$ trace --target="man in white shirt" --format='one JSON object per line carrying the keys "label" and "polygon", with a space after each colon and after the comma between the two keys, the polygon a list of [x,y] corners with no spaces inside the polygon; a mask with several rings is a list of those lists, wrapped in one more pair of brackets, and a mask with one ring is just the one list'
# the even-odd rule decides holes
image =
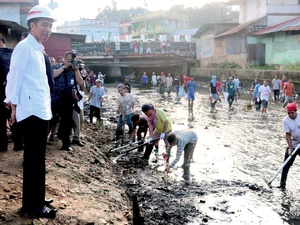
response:
{"label": "man in white shirt", "polygon": [[271,94],[271,90],[269,86],[268,85],[268,81],[265,80],[261,86],[259,88],[258,95],[258,99],[259,97],[262,103],[262,116],[267,115],[267,109],[268,105],[269,97]]}
{"label": "man in white shirt", "polygon": [[45,202],[45,155],[49,121],[52,115],[51,106],[50,89],[46,72],[43,42],[47,40],[50,36],[54,19],[49,8],[38,5],[30,9],[27,19],[30,33],[27,38],[21,41],[14,49],[11,60],[10,70],[7,76],[6,97],[5,102],[11,104],[12,111],[10,123],[18,122],[24,137],[23,185],[22,210],[26,213],[34,214],[36,216],[52,218],[56,216],[57,209],[48,207],[53,200],[49,202]]}

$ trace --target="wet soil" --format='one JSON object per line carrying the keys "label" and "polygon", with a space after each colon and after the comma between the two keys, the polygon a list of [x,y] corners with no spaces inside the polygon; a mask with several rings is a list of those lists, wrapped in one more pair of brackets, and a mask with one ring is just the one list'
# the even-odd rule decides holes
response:
{"label": "wet soil", "polygon": [[[127,154],[123,151],[112,154],[108,151],[121,145],[115,142],[114,131],[116,127],[117,116],[115,100],[119,96],[116,89],[117,83],[106,86],[107,95],[102,114],[105,123],[101,128],[85,122],[81,137],[86,144],[84,147],[72,146],[76,149],[72,154],[58,150],[61,144],[59,140],[48,146],[46,158],[47,168],[47,197],[55,198],[53,205],[59,209],[56,219],[47,220],[39,218],[31,218],[18,212],[21,205],[22,177],[22,152],[14,152],[11,144],[7,152],[0,153],[0,224],[39,224],[124,224],[254,224],[300,224],[298,207],[300,200],[298,195],[300,183],[297,179],[299,164],[296,160],[289,174],[286,190],[269,187],[264,180],[270,180],[282,164],[284,151],[286,144],[281,124],[285,113],[281,103],[270,101],[267,117],[262,117],[260,113],[248,108],[250,97],[245,89],[241,97],[234,102],[234,109],[230,112],[224,99],[216,105],[216,111],[211,112],[207,91],[202,85],[199,89],[196,98],[193,117],[188,115],[186,98],[177,99],[175,94],[160,96],[153,88],[145,90],[138,87],[133,88],[133,94],[136,98],[135,112],[141,113],[141,106],[146,103],[151,103],[165,111],[173,125],[173,130],[182,129],[194,129],[199,137],[191,167],[191,177],[188,181],[182,179],[181,159],[168,177],[169,184],[166,188],[163,181],[163,160],[160,156],[164,147],[161,142],[159,157],[151,155],[150,164],[145,164],[134,150]],[[280,174],[272,184],[276,186],[279,182]],[[176,147],[172,152],[171,161],[176,153]],[[129,142],[127,135],[124,144]],[[151,160],[156,159],[156,164]]]}

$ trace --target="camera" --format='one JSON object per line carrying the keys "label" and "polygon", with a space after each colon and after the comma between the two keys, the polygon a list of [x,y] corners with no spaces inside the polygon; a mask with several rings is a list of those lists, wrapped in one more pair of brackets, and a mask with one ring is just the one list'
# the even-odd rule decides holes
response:
{"label": "camera", "polygon": [[76,56],[76,52],[72,51],[72,60],[69,60],[69,61],[73,66],[74,67],[78,67],[78,68],[80,72],[83,68],[84,63],[83,65],[82,62],[78,60],[75,60]]}

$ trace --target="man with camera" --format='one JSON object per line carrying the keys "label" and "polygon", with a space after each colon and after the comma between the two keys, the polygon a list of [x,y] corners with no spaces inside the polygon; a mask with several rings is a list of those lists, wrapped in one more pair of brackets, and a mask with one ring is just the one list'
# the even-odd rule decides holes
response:
{"label": "man with camera", "polygon": [[[79,69],[79,63],[75,60],[76,56],[72,51],[66,51],[64,59],[64,63],[58,68],[54,68],[54,78],[55,82],[53,90],[51,97],[52,111],[53,115],[59,114],[60,118],[60,125],[58,131],[58,138],[62,140],[62,146],[60,150],[70,151],[74,150],[70,146],[71,143],[70,138],[71,131],[74,124],[73,119],[72,121],[73,108],[76,110],[78,107],[77,103],[82,97],[79,92],[77,85],[83,85],[83,80],[80,74]],[[50,130],[51,128],[53,123],[50,123]]]}

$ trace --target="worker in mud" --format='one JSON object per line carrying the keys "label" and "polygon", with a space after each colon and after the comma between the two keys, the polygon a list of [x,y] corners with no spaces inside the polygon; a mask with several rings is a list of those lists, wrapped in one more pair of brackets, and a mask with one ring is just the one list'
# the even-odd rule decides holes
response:
{"label": "worker in mud", "polygon": [[176,165],[184,151],[184,161],[182,167],[184,171],[184,173],[182,177],[185,179],[189,179],[190,169],[190,164],[193,157],[193,153],[198,140],[197,134],[194,131],[190,130],[183,130],[179,131],[176,131],[172,132],[168,135],[166,139],[168,143],[167,152],[163,154],[164,159],[166,154],[168,159],[169,159],[172,147],[177,146],[177,150],[176,157],[172,162],[166,169],[167,173],[171,172],[170,171],[170,168],[172,168]]}
{"label": "worker in mud", "polygon": [[165,138],[172,130],[172,124],[169,120],[164,111],[160,109],[156,109],[153,105],[147,104],[146,104],[142,106],[142,110],[143,112],[147,117],[149,128],[150,137],[147,139],[148,144],[146,148],[145,152],[142,158],[143,159],[147,162],[149,161],[149,158],[152,152],[153,146],[155,146],[155,154],[157,155],[159,154],[158,143],[159,140],[155,140],[158,139],[163,139],[165,143],[165,147],[167,147],[167,143]]}
{"label": "worker in mud", "polygon": [[213,75],[212,78],[211,82],[208,84],[209,88],[210,97],[211,103],[211,111],[214,111],[215,110],[215,106],[216,102],[220,100],[220,99],[217,89],[216,84],[217,86],[216,80],[217,82],[216,77],[216,75]]}
{"label": "worker in mud", "polygon": [[[137,134],[137,140],[142,142],[139,144],[144,143],[145,138],[147,134],[148,130],[149,127],[148,122],[146,118],[142,117],[138,114],[133,114],[131,118],[131,120],[133,124],[133,130],[131,134],[131,141],[134,142],[135,138],[135,134]],[[143,146],[142,146],[138,148],[138,152],[143,152]],[[136,129],[137,127],[138,125],[138,129]],[[143,138],[142,136],[143,133]]]}
{"label": "worker in mud", "polygon": [[[293,103],[289,103],[286,107],[287,114],[288,114],[283,120],[283,130],[286,134],[286,138],[288,146],[285,151],[284,162],[291,155],[294,150],[300,143],[300,126],[299,128],[300,120],[300,113],[297,112],[297,104],[298,103],[294,102]],[[300,154],[300,151],[298,150],[289,161],[283,168],[281,177],[280,188],[285,188],[286,186],[286,182],[288,173],[290,168],[293,164],[296,156]]]}

